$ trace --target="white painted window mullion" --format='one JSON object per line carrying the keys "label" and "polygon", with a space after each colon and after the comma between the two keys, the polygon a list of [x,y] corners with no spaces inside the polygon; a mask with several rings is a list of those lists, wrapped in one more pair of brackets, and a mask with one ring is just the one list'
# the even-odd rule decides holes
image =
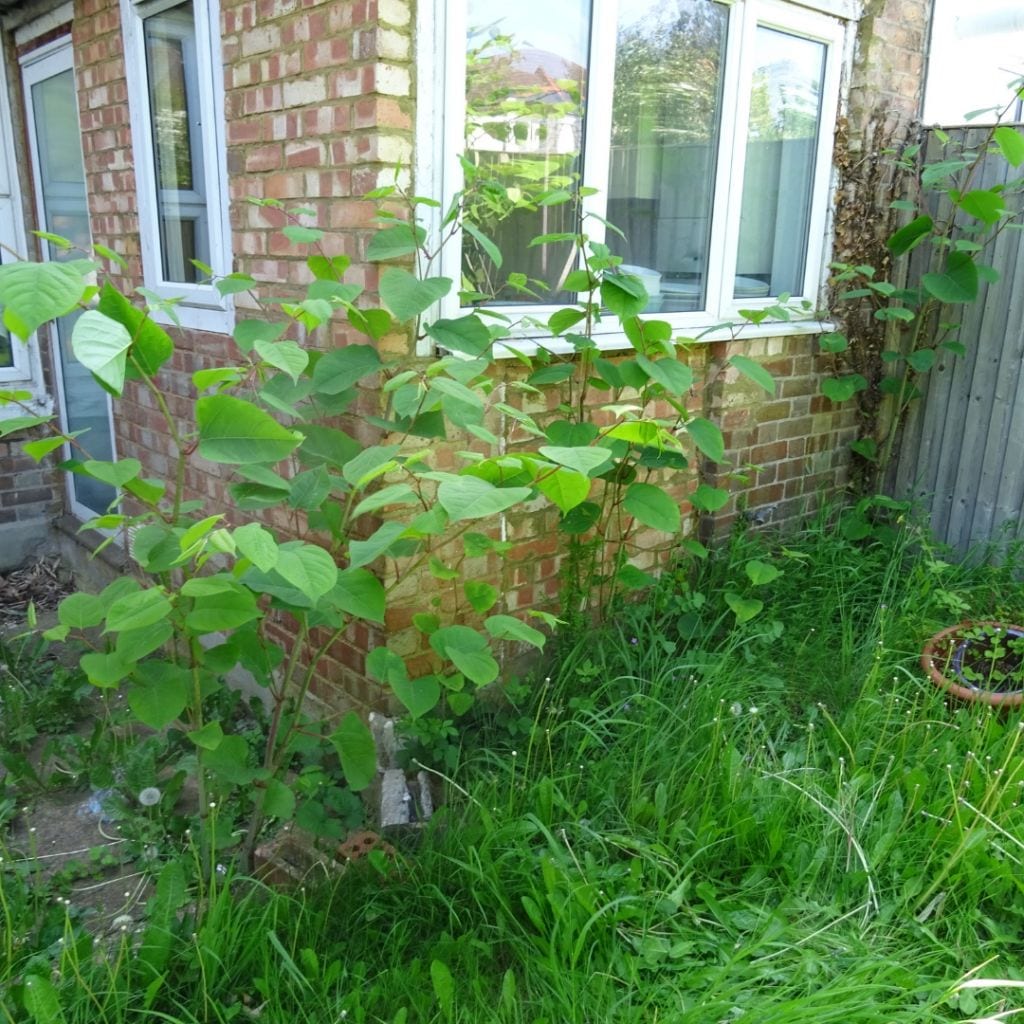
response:
{"label": "white painted window mullion", "polygon": [[619,0],[592,0],[590,44],[586,84],[585,131],[582,185],[597,189],[596,194],[583,198],[583,212],[596,215],[586,219],[584,230],[591,240],[600,243],[605,242],[608,193],[610,170],[613,96],[614,90]]}
{"label": "white painted window mullion", "polygon": [[707,309],[718,320],[726,319],[731,308],[737,261],[737,249],[740,227],[749,112],[750,86],[754,58],[753,49],[756,27],[756,16],[753,3],[733,5],[730,12],[719,134],[719,153],[710,254]]}
{"label": "white painted window mullion", "polygon": [[[450,3],[437,0],[443,11],[447,58],[438,99],[437,108],[443,120],[439,137],[442,142],[442,150],[437,155],[445,182],[452,183],[440,197],[442,201],[441,218],[449,213],[452,197],[464,187],[461,158],[466,148],[466,88],[467,7],[464,2]],[[445,240],[441,260],[441,273],[453,281],[453,287],[443,306],[446,315],[457,316],[460,304],[458,294],[462,287],[462,233],[457,222],[453,233]]]}

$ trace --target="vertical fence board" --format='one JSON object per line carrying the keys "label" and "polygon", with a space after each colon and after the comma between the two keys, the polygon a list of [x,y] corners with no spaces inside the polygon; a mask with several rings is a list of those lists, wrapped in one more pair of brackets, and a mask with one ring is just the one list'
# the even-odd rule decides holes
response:
{"label": "vertical fence board", "polygon": [[[979,300],[953,312],[962,319],[958,337],[968,351],[961,357],[944,351],[931,372],[924,378],[922,399],[913,406],[901,435],[896,461],[889,471],[890,488],[895,497],[910,498],[929,516],[935,534],[962,552],[974,544],[1013,537],[1024,539],[1024,313],[1024,231],[1004,230],[983,258],[1000,272],[1000,281],[982,286]],[[986,158],[975,178],[975,188],[1009,180],[1013,173],[1000,158]],[[919,280],[931,255],[923,246],[912,255],[911,280]],[[930,160],[941,156],[942,145],[931,132],[924,148]],[[972,144],[982,141],[983,132],[973,129],[949,133]],[[936,207],[932,214],[941,216],[949,212]]]}

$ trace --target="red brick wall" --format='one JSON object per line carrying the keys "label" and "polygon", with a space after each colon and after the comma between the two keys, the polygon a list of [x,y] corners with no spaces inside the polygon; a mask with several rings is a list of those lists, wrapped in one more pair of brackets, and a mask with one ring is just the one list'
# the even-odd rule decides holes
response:
{"label": "red brick wall", "polygon": [[[716,466],[712,474],[718,485],[734,492],[730,502],[715,516],[714,531],[721,536],[742,513],[755,523],[783,524],[795,522],[841,490],[848,481],[849,443],[857,437],[856,410],[852,403],[836,405],[820,394],[820,379],[830,366],[828,358],[818,355],[816,339],[810,335],[720,343],[713,346],[712,360],[716,367],[725,367],[710,387],[709,413],[721,425],[731,466]],[[776,378],[776,394],[772,398],[725,363],[736,353],[758,360]],[[746,480],[731,478],[738,469]]]}
{"label": "red brick wall", "polygon": [[72,34],[82,136],[82,146],[93,241],[114,250],[129,263],[129,274],[121,274],[115,264],[107,268],[115,283],[127,291],[141,282],[141,262],[136,204],[136,191],[119,0],[77,0]]}
{"label": "red brick wall", "polygon": [[5,524],[25,523],[50,520],[60,507],[60,489],[59,474],[54,467],[54,460],[50,456],[40,464],[21,451],[21,442],[31,440],[34,434],[11,436],[0,441],[0,538]]}
{"label": "red brick wall", "polygon": [[[351,279],[373,293],[377,270],[364,259],[375,207],[361,195],[391,179],[395,164],[409,166],[413,152],[414,88],[412,7],[404,0],[221,0],[231,232],[236,269],[284,289],[299,288],[309,280],[304,251],[283,237],[283,212],[251,205],[247,199],[271,199],[315,210],[308,222],[332,229],[327,250],[352,257]],[[772,522],[793,520],[822,494],[838,490],[846,480],[845,442],[853,436],[852,412],[835,408],[818,393],[815,341],[806,337],[709,344],[692,356],[699,385],[693,406],[722,424],[728,451],[728,465],[704,467],[709,482],[724,484],[734,471],[745,470],[746,483],[728,482],[735,495],[714,524],[725,530],[744,507],[754,513],[772,507]],[[131,265],[125,287],[139,282],[140,269],[133,166],[118,0],[76,0],[74,36],[85,157],[95,240],[122,253]],[[515,547],[503,568],[484,558],[471,570],[491,576],[504,593],[507,611],[555,604],[560,586],[554,511],[511,516],[505,527]],[[884,93],[905,104],[921,70],[911,57],[921,42],[915,26],[923,17],[923,0],[898,0],[916,21],[897,25],[897,0],[869,3],[872,30],[864,39],[874,47],[888,37],[892,60],[880,68],[886,81],[873,82],[863,55],[853,98]],[[143,459],[151,476],[171,476],[165,431],[150,397],[133,387],[117,405],[120,451]],[[232,344],[223,336],[183,332],[172,369],[169,404],[175,417],[188,424],[192,407],[191,372],[223,358]],[[373,702],[377,692],[362,680],[364,652],[378,641],[358,625],[329,650],[327,678],[341,682],[359,703]],[[773,400],[725,366],[737,351],[761,360],[779,379]],[[411,615],[424,607],[423,577],[408,580],[409,603],[395,609],[391,623],[399,647],[419,643],[410,626]],[[224,486],[215,468],[197,465],[188,476],[189,489],[220,503]],[[436,584],[443,611],[463,614],[450,591]],[[324,343],[344,342],[345,326],[339,322]],[[677,482],[676,495],[683,506],[692,477]],[[511,364],[499,368],[500,375],[517,373]],[[657,540],[641,536],[642,549]]]}
{"label": "red brick wall", "polygon": [[377,268],[362,263],[375,208],[361,196],[391,179],[395,163],[408,164],[412,153],[411,13],[408,5],[397,0],[360,0],[342,3],[325,0],[222,0],[228,153],[234,244],[240,268],[260,280],[299,285],[310,279],[302,251],[280,234],[286,220],[281,212],[249,205],[247,199],[272,199],[317,211],[307,222],[332,229],[327,251],[349,255],[354,265],[347,278],[373,292]]}
{"label": "red brick wall", "polygon": [[[392,176],[396,162],[408,163],[412,153],[411,66],[411,12],[400,0],[343,3],[321,0],[221,0],[221,11],[232,250],[236,269],[275,286],[275,295],[305,284],[311,277],[305,265],[306,250],[286,240],[280,229],[288,222],[282,211],[250,205],[248,198],[271,199],[317,211],[305,221],[333,229],[324,248],[351,256],[354,265],[347,278],[373,291],[377,268],[361,263],[376,207],[361,196]],[[77,0],[73,36],[93,240],[114,250],[130,261],[127,275],[112,267],[114,283],[129,291],[141,282],[136,189],[118,0]],[[115,406],[119,451],[143,458],[156,476],[171,472],[166,433],[151,397],[131,383]],[[224,359],[232,344],[221,335],[172,330],[179,348],[172,368],[170,410],[181,423],[191,422],[191,372]],[[186,477],[192,492],[223,500],[223,485],[218,468],[195,462]],[[339,321],[323,344],[344,343],[346,329]],[[244,317],[245,295],[236,300]]]}
{"label": "red brick wall", "polygon": [[[727,458],[715,466],[696,459],[688,471],[655,478],[675,497],[683,516],[683,532],[711,544],[726,535],[739,515],[771,528],[797,522],[841,491],[847,481],[848,443],[857,435],[854,407],[837,407],[818,393],[822,364],[813,335],[742,340],[699,345],[685,356],[696,381],[689,400],[690,412],[715,420],[723,430]],[[533,608],[557,612],[566,586],[560,554],[567,549],[567,537],[558,532],[559,515],[556,508],[539,502],[534,508],[512,510],[503,520],[501,536],[513,545],[504,561],[491,557],[462,565],[463,573],[489,579],[502,593],[501,604],[493,611],[521,613]],[[475,622],[478,618],[461,595],[461,580],[439,583],[425,570],[406,577],[393,594],[387,622],[389,647],[404,656],[414,656],[424,651],[424,639],[411,622],[416,612],[435,611],[446,621]],[[626,552],[630,561],[644,570],[662,566],[675,550],[667,535],[645,528],[630,534]],[[687,500],[700,480],[731,491],[729,503],[714,516],[696,514]],[[775,396],[770,396],[727,364],[737,353],[755,359],[775,376]],[[526,409],[542,424],[556,417],[554,395],[546,405]],[[445,565],[456,565],[463,555],[460,543],[436,552]],[[519,365],[511,362],[499,365],[496,375],[505,382],[522,378]],[[595,393],[590,400],[596,419],[601,420],[597,407],[607,399]],[[451,442],[449,449],[480,448],[479,442]],[[420,659],[422,671],[430,671],[430,653]],[[668,408],[652,411],[656,415],[672,416]]]}
{"label": "red brick wall", "polygon": [[851,72],[849,106],[853,134],[858,135],[870,128],[869,121],[877,116],[892,117],[907,124],[918,117],[924,84],[925,58],[932,5],[925,0],[867,0],[857,31],[857,45]]}

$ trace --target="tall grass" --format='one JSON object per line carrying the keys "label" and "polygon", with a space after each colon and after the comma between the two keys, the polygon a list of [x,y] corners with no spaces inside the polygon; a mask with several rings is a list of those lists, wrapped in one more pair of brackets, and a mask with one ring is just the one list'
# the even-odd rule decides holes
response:
{"label": "tall grass", "polygon": [[[956,988],[957,981],[981,965],[1008,984],[1021,979],[1019,938],[1024,910],[1024,742],[1020,716],[953,704],[923,679],[915,663],[924,638],[967,605],[973,614],[1021,615],[1024,593],[1012,567],[948,566],[916,529],[850,542],[825,519],[781,543],[740,535],[694,578],[680,575],[641,605],[620,608],[603,630],[565,642],[521,709],[532,725],[509,736],[495,726],[467,751],[444,808],[410,851],[385,873],[364,865],[333,884],[284,895],[239,881],[207,902],[199,918],[176,923],[165,967],[146,975],[132,935],[94,951],[73,928],[48,950],[20,956],[7,944],[6,984],[31,978],[54,998],[39,1001],[13,990],[0,1020],[91,1021],[456,1022],[487,1024],[691,1022],[929,1024],[1002,1011],[1012,988]],[[772,563],[783,574],[756,589],[764,611],[738,626],[723,595],[749,585],[749,561]]]}

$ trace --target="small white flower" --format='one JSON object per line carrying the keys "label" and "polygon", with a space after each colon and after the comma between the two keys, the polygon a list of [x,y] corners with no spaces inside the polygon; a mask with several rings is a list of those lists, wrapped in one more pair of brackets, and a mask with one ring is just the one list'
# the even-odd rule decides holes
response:
{"label": "small white flower", "polygon": [[730,713],[734,716],[740,716],[743,712],[743,706],[740,702],[735,702],[730,705]]}
{"label": "small white flower", "polygon": [[160,790],[156,787],[150,786],[142,789],[139,793],[137,798],[139,803],[143,806],[150,807],[157,805],[160,801],[162,795]]}

